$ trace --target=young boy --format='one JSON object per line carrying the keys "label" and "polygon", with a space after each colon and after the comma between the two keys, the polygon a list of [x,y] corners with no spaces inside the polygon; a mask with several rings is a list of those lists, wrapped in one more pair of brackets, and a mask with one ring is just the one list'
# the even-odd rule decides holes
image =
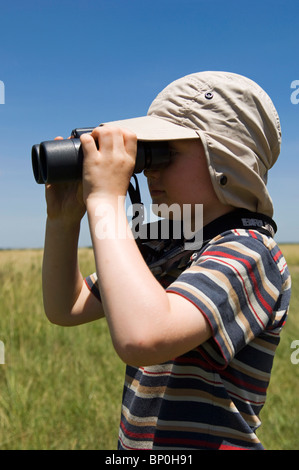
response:
{"label": "young boy", "polygon": [[[268,95],[251,80],[236,74],[220,72],[200,72],[177,80],[164,89],[152,103],[147,116],[106,124],[81,137],[84,154],[82,183],[47,185],[46,192],[48,214],[43,267],[44,308],[50,321],[62,325],[76,325],[106,316],[115,350],[127,365],[118,449],[263,449],[255,431],[260,425],[259,413],[264,404],[275,351],[288,309],[290,294],[290,278],[285,261],[273,238],[275,231],[272,202],[266,187],[267,173],[279,156],[281,135],[278,115]],[[144,241],[148,254],[142,255],[129,229],[124,206],[118,201],[125,198],[135,164],[137,140],[167,140],[170,146],[171,160],[168,165],[145,171],[152,200],[157,204],[190,205],[193,226],[197,204],[203,204],[203,245],[192,253],[184,250],[184,240]],[[97,272],[85,280],[81,276],[77,260],[77,246],[81,218],[87,209]],[[98,230],[105,219],[106,236],[101,237]],[[115,237],[115,218],[119,233],[128,233],[125,237]]]}

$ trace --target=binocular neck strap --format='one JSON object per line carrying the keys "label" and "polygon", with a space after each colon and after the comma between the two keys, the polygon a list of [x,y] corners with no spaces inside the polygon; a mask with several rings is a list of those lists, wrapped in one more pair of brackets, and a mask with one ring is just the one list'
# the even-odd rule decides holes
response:
{"label": "binocular neck strap", "polygon": [[[142,206],[140,191],[138,180],[136,175],[134,174],[131,176],[133,177],[135,182],[135,188],[131,181],[128,188],[128,192],[132,205],[137,204],[141,204]],[[134,213],[133,217],[133,219],[135,215]]]}

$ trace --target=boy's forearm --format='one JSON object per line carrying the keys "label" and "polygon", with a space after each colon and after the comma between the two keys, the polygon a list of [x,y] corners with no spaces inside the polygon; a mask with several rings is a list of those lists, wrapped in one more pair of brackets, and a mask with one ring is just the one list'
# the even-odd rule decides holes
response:
{"label": "boy's forearm", "polygon": [[[117,205],[113,206],[112,201],[110,214],[106,210],[104,217],[95,214],[103,212],[100,208],[104,201],[92,201],[87,205],[89,221],[102,300],[111,335],[116,351],[125,362],[130,362],[132,355],[136,355],[136,346],[146,351],[147,347],[146,341],[152,345],[151,332],[159,331],[160,312],[164,312],[166,317],[169,308],[168,301],[165,291],[155,279],[144,262],[128,226],[125,211]],[[100,238],[101,225],[104,231],[107,226],[116,227],[116,232],[102,233],[104,238]]]}
{"label": "boy's forearm", "polygon": [[44,305],[45,311],[47,316],[52,323],[64,324],[64,317],[71,309],[79,295],[82,287],[83,279],[79,269],[77,253],[80,224],[68,225],[59,220],[52,220],[48,218],[46,226],[46,231],[42,274]]}

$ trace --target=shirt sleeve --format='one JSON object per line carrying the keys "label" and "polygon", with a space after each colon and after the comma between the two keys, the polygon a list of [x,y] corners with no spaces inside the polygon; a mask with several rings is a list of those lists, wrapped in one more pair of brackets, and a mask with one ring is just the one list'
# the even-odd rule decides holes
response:
{"label": "shirt sleeve", "polygon": [[274,323],[275,307],[278,302],[282,283],[280,272],[268,248],[261,241],[245,237],[234,237],[234,241],[225,241],[220,240],[208,246],[199,258],[170,285],[167,291],[181,295],[197,306],[209,323],[212,329],[212,338],[198,347],[199,350],[214,368],[225,368],[240,350]]}
{"label": "shirt sleeve", "polygon": [[100,291],[99,291],[97,274],[95,273],[93,273],[84,279],[84,280],[86,284],[89,289],[98,300],[101,301]]}

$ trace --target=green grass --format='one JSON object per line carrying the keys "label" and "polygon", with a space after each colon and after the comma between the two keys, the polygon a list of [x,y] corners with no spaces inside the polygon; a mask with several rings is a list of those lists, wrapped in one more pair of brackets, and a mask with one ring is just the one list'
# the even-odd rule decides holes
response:
{"label": "green grass", "polygon": [[291,361],[291,355],[294,351],[291,347],[291,343],[295,340],[299,340],[299,245],[281,245],[281,248],[287,260],[292,277],[292,295],[289,316],[281,336],[281,341],[276,353],[266,404],[261,414],[262,420],[262,426],[258,434],[266,448],[273,450],[290,450],[299,449],[299,406],[298,395],[299,373],[299,364],[293,364]]}
{"label": "green grass", "polygon": [[[105,320],[92,323],[74,328],[62,328],[49,323],[43,312],[41,290],[41,261],[42,253],[38,251],[0,252],[0,278],[1,282],[0,301],[0,338],[5,345],[5,365],[0,365],[0,449],[116,449],[124,368],[116,355],[111,344]],[[82,270],[86,274],[93,270],[92,254],[91,250],[81,250]]]}
{"label": "green grass", "polygon": [[[116,449],[124,368],[113,349],[105,320],[73,328],[63,328],[50,324],[45,317],[42,304],[41,285],[41,268],[42,252],[38,250],[0,251],[0,340],[5,344],[5,365],[0,365],[0,449],[28,450],[35,449]],[[290,347],[292,341],[299,338],[299,245],[284,245],[282,249],[287,258],[293,278],[293,293],[289,319],[284,330],[275,360],[268,398],[262,414],[262,426],[258,435],[268,449],[298,449],[299,411],[297,387],[299,380],[299,365],[292,364],[290,358],[292,351]],[[81,270],[87,275],[94,270],[92,250],[80,249]]]}

